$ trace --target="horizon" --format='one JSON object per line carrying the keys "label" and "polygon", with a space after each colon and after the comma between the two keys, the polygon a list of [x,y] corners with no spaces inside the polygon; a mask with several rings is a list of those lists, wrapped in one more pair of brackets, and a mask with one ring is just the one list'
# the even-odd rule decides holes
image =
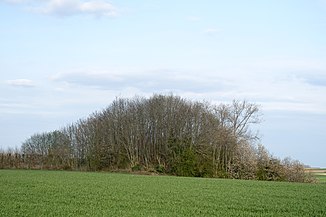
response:
{"label": "horizon", "polygon": [[1,40],[0,45],[0,112],[0,149],[19,147],[23,141],[34,134],[59,129],[106,107],[117,97],[129,98],[137,95],[148,97],[156,93],[163,94],[171,93],[187,99],[200,101],[205,100],[213,104],[229,103],[233,100],[245,100],[260,105],[263,122],[256,127],[260,132],[262,144],[275,156],[281,158],[290,157],[312,167],[326,168],[326,130],[324,126],[326,119],[326,38],[326,0],[304,1],[277,1],[269,2],[253,1],[249,2],[237,1],[227,2],[206,0],[206,4],[193,1],[175,1],[154,2],[145,0],[136,2],[125,1],[87,0],[0,0],[0,13],[6,22],[0,23]]}

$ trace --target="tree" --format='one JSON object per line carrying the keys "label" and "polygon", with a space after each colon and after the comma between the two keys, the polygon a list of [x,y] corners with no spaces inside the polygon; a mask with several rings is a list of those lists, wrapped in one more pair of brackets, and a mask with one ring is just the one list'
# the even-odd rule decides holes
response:
{"label": "tree", "polygon": [[[185,176],[224,177],[247,179],[276,180],[302,181],[302,166],[297,162],[279,160],[270,155],[264,147],[256,144],[259,139],[257,132],[252,131],[252,126],[259,123],[261,119],[259,107],[255,104],[244,101],[234,101],[229,104],[212,105],[206,102],[198,102],[190,101],[174,95],[160,95],[156,94],[149,98],[136,97],[128,99],[116,98],[108,107],[101,111],[95,112],[85,119],[81,119],[74,123],[60,130],[33,135],[24,142],[21,148],[25,165],[31,168],[94,170],[139,170],[156,171]],[[2,155],[0,157],[1,165],[13,165],[12,156]]]}

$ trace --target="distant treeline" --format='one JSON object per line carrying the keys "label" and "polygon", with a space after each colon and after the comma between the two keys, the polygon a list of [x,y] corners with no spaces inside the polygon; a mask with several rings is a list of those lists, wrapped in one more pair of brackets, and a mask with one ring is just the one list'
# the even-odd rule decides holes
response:
{"label": "distant treeline", "polygon": [[59,130],[33,135],[23,143],[20,150],[9,150],[0,152],[0,168],[56,169],[97,171],[101,170],[112,171],[126,170],[133,171],[143,171],[176,175],[181,176],[214,177],[305,182],[311,180],[305,175],[304,166],[300,162],[287,159],[281,160],[270,155],[262,145],[258,145],[259,139],[256,133],[250,130],[251,125],[259,123],[261,115],[257,105],[243,101],[234,101],[230,104],[213,105],[208,103],[190,101],[174,95],[154,95],[149,98],[136,97],[129,99],[118,98],[108,107],[100,112],[95,112],[87,118],[78,121]]}

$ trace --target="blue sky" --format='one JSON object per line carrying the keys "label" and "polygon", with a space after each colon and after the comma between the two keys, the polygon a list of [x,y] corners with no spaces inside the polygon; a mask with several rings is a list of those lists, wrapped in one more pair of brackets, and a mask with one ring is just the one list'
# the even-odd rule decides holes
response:
{"label": "blue sky", "polygon": [[326,4],[326,0],[222,1],[166,1],[44,0],[0,0],[0,148],[20,146],[21,142],[34,133],[58,129],[110,104],[116,96],[129,97],[136,95],[149,96],[155,93],[172,93],[195,100],[205,100],[213,103],[230,102],[234,99],[244,99],[261,105],[264,120],[258,127],[262,137],[261,141],[275,156],[282,157],[290,156],[312,166],[326,167],[326,127]]}

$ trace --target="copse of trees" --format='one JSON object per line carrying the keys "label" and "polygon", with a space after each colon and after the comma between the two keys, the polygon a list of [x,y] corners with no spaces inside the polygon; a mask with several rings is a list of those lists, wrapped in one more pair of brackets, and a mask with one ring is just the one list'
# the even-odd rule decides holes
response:
{"label": "copse of trees", "polygon": [[260,122],[260,111],[257,105],[243,101],[234,101],[230,104],[213,105],[208,103],[190,101],[174,95],[154,95],[149,98],[136,97],[129,99],[117,98],[106,109],[94,113],[85,119],[81,119],[75,123],[67,126],[60,130],[33,135],[22,144],[21,150],[2,152],[0,156],[0,168],[29,168],[50,169],[85,170],[95,171],[100,170],[119,170],[144,171],[185,176],[212,177],[290,181],[307,181],[302,163],[288,159],[280,160],[271,156],[262,145],[257,145],[259,140],[257,134],[251,130],[251,126]]}

